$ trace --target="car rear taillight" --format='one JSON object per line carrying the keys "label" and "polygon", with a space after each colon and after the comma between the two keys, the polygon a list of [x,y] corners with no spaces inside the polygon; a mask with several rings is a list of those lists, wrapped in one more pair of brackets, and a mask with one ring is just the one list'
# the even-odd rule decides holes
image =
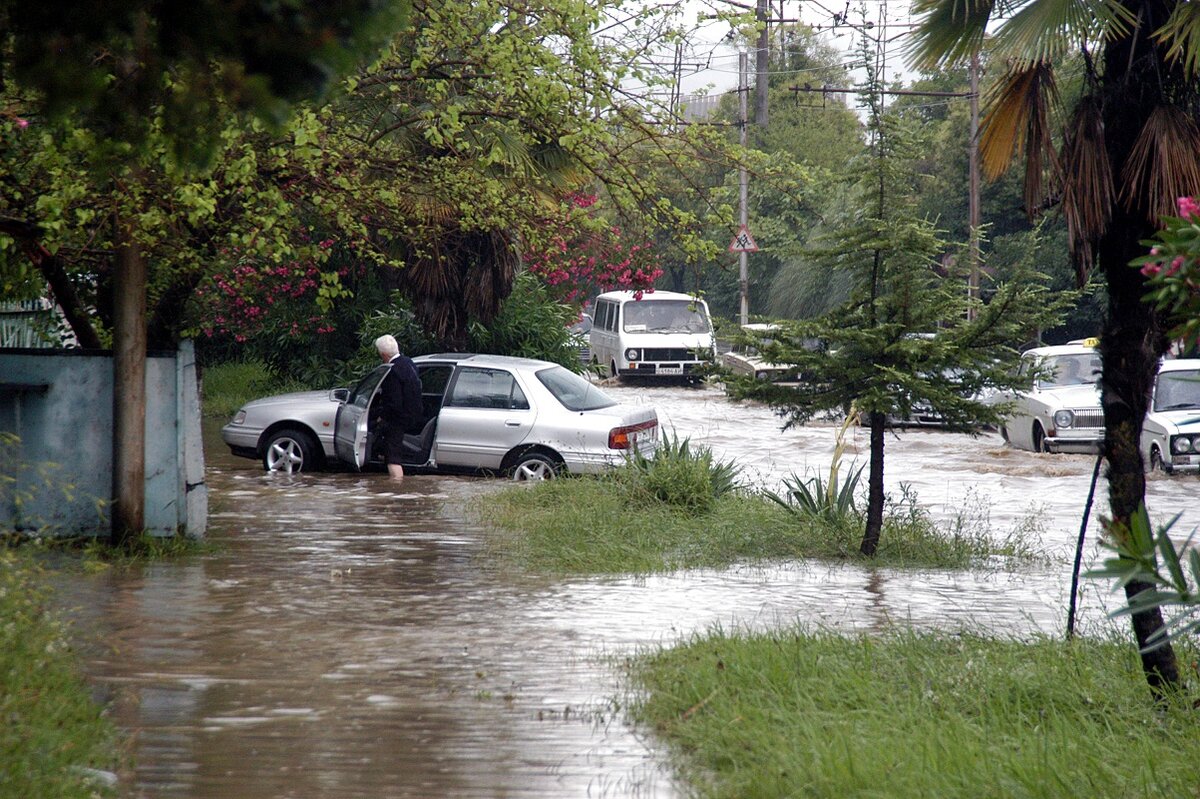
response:
{"label": "car rear taillight", "polygon": [[636,424],[618,427],[610,430],[608,441],[609,449],[630,449],[632,445],[636,443],[639,438],[644,436],[655,437],[658,424],[657,419]]}

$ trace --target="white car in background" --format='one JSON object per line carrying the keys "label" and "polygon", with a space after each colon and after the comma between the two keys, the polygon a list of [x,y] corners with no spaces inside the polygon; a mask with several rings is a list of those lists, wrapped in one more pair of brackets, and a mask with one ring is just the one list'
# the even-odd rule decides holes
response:
{"label": "white car in background", "polygon": [[1094,452],[1101,445],[1105,434],[1099,387],[1101,361],[1093,339],[1080,342],[1030,349],[1022,354],[1019,374],[1036,376],[1029,392],[998,392],[995,400],[1012,402],[1012,407],[1001,428],[1001,434],[1013,447],[1036,452]]}
{"label": "white car in background", "polygon": [[1151,470],[1161,470],[1169,473],[1179,470],[1200,471],[1200,359],[1163,360],[1157,374],[1141,436],[1142,455]]}
{"label": "white car in background", "polygon": [[749,338],[736,340],[730,349],[721,355],[722,365],[735,376],[750,377],[760,380],[785,380],[796,368],[763,360],[759,347],[771,341],[772,334],[779,329],[779,325],[766,323],[748,323],[740,327]]}

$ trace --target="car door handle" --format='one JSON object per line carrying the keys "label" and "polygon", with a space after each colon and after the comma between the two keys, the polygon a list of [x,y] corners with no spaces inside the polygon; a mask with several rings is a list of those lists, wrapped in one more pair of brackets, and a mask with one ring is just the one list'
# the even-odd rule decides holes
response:
{"label": "car door handle", "polygon": [[507,427],[521,427],[521,421],[517,420],[505,420],[504,424]]}

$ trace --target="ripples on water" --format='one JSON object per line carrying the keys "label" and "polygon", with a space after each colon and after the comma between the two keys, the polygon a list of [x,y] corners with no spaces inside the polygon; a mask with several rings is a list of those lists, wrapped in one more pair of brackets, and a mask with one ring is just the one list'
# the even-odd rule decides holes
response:
{"label": "ripples on water", "polygon": [[[609,706],[622,692],[609,659],[648,645],[667,644],[711,627],[760,629],[796,623],[834,630],[882,630],[893,624],[988,631],[1003,635],[1059,634],[1064,624],[1069,564],[1093,465],[1090,456],[1046,456],[1009,450],[993,433],[974,438],[922,429],[887,439],[887,490],[897,496],[904,482],[943,520],[965,509],[986,515],[1001,532],[1036,513],[1056,563],[1021,573],[871,570],[849,565],[804,563],[623,578],[553,579],[502,573],[484,559],[481,531],[463,519],[463,501],[500,484],[480,479],[413,475],[397,486],[380,474],[265,475],[253,461],[231,458],[209,430],[210,535],[222,548],[212,556],[84,577],[62,587],[83,632],[89,667],[117,722],[134,736],[135,772],[122,779],[132,797],[493,797],[672,796],[676,794],[662,757]],[[788,474],[828,468],[836,428],[821,424],[779,432],[779,418],[762,406],[729,403],[720,390],[618,387],[610,391],[622,401],[655,404],[666,429],[708,445],[723,459],[737,459],[753,482],[771,487]],[[1148,493],[1161,515],[1184,509],[1188,528],[1197,524],[1193,478],[1152,478]],[[1084,629],[1099,630],[1111,599],[1106,586],[1087,586],[1083,602]],[[866,459],[866,431],[857,430],[846,457]]]}

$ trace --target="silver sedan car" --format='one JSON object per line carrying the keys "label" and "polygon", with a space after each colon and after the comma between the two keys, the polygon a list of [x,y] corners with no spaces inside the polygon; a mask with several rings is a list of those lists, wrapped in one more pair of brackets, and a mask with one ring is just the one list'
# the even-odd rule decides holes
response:
{"label": "silver sedan car", "polygon": [[[521,480],[548,478],[559,473],[594,473],[624,462],[633,449],[651,454],[658,443],[658,419],[654,407],[619,404],[586,379],[556,364],[536,360],[488,355],[438,354],[413,358],[422,383],[424,428],[419,434],[405,435],[406,466],[418,469],[504,473]],[[233,454],[261,460],[266,470],[295,472],[336,464],[359,470],[376,461],[372,408],[389,365],[384,364],[369,372],[354,388],[280,395],[248,402],[221,431]]]}

